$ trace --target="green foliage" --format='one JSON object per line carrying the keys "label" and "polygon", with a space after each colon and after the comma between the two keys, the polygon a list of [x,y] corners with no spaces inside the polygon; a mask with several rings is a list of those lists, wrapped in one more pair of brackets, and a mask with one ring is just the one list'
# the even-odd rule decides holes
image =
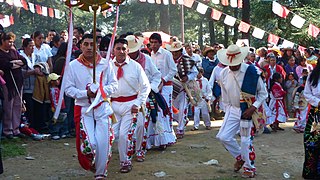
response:
{"label": "green foliage", "polygon": [[5,158],[9,158],[18,156],[22,155],[26,155],[27,152],[25,147],[22,146],[22,145],[24,142],[20,139],[14,139],[10,140],[4,140],[1,142],[2,150],[2,156]]}

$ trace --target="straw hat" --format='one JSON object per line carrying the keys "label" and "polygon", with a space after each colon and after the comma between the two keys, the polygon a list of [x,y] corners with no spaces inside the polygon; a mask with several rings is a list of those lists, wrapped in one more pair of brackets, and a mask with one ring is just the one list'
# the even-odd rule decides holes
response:
{"label": "straw hat", "polygon": [[230,66],[235,66],[241,64],[247,55],[248,53],[248,47],[238,47],[238,46],[234,44],[227,47],[229,48],[226,49],[222,49],[217,52],[217,56],[220,62],[225,65]]}
{"label": "straw hat", "polygon": [[61,76],[56,74],[56,73],[52,73],[48,75],[47,80],[48,84],[50,81],[58,80],[60,77]]}
{"label": "straw hat", "polygon": [[131,53],[135,52],[139,50],[143,44],[143,38],[132,35],[128,35],[125,39],[128,41],[128,45],[129,53]]}
{"label": "straw hat", "polygon": [[208,46],[204,48],[203,52],[203,56],[207,56],[207,53],[211,51],[215,51],[215,49],[213,48],[214,47]]}
{"label": "straw hat", "polygon": [[184,47],[183,46],[182,42],[178,41],[174,41],[176,42],[172,42],[171,44],[166,44],[166,49],[172,52],[180,50]]}

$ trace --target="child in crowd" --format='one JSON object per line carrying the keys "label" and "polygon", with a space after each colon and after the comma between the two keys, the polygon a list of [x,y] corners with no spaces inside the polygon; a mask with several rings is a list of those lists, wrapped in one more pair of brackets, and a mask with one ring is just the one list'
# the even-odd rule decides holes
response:
{"label": "child in crowd", "polygon": [[287,104],[286,103],[287,107],[287,112],[292,112],[293,108],[292,106],[293,104],[293,100],[292,96],[294,89],[298,86],[298,82],[294,79],[294,75],[291,71],[287,76],[285,84],[285,87],[287,92],[286,96]]}
{"label": "child in crowd", "polygon": [[[61,107],[61,110],[58,119],[52,119],[50,126],[50,130],[52,137],[53,140],[58,140],[61,138],[66,138],[68,133],[67,131],[67,127],[68,127],[66,123],[67,123],[66,119],[67,117],[67,113],[64,112],[65,108],[65,105],[63,100]],[[58,104],[60,92],[59,86],[60,84],[60,75],[54,74],[56,73],[51,73],[50,75],[49,73],[48,80],[47,78],[50,88],[50,92],[51,108],[53,113],[54,113]]]}
{"label": "child in crowd", "polygon": [[41,134],[36,130],[35,129],[30,127],[27,117],[25,114],[25,111],[23,111],[21,115],[21,120],[19,128],[20,132],[27,136],[31,137],[34,140],[38,141],[46,139],[50,137],[50,134]]}
{"label": "child in crowd", "polygon": [[197,76],[197,81],[202,93],[202,100],[194,109],[194,127],[190,130],[195,131],[193,130],[198,130],[200,122],[200,112],[201,110],[203,120],[207,130],[210,130],[211,128],[211,123],[210,118],[209,111],[208,107],[210,107],[210,102],[212,102],[212,91],[207,79],[208,78],[203,77],[204,70],[202,67],[198,67],[198,70],[199,72]]}
{"label": "child in crowd", "polygon": [[304,80],[303,80],[306,75],[307,78],[308,74],[309,74],[307,69],[303,69],[302,72],[301,77],[299,77],[299,83],[298,81],[300,87],[303,83],[304,85]]}
{"label": "child in crowd", "polygon": [[281,85],[283,80],[281,74],[277,72],[273,74],[272,79],[270,85],[271,89],[269,107],[272,113],[268,120],[269,122],[273,122],[270,126],[274,132],[275,131],[279,130],[283,131],[284,129],[279,127],[279,123],[284,123],[286,122],[288,118],[288,114],[286,110],[286,107],[284,102],[284,98],[286,94],[286,90],[285,92]]}
{"label": "child in crowd", "polygon": [[308,107],[308,103],[304,97],[303,91],[304,91],[305,84],[307,79],[307,76],[303,76],[303,84],[295,89],[293,96],[294,107],[295,111],[295,116],[297,119],[294,124],[294,125],[293,129],[298,133],[303,133],[306,125],[306,122],[309,108]]}

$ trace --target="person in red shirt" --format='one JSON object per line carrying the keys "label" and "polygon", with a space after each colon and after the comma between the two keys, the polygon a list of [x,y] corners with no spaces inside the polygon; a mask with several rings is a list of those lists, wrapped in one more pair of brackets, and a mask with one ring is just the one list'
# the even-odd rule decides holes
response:
{"label": "person in red shirt", "polygon": [[270,83],[270,79],[273,75],[273,74],[277,72],[278,73],[281,75],[282,79],[285,79],[286,75],[286,73],[282,66],[276,64],[276,59],[275,55],[271,54],[267,55],[270,57],[270,64],[263,67],[266,69],[266,80],[268,89],[270,89],[271,88]]}

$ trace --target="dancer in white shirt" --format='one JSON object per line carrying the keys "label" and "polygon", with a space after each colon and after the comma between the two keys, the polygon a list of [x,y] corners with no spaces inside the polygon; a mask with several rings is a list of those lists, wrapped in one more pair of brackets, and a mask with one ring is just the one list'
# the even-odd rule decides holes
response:
{"label": "dancer in white shirt", "polygon": [[114,45],[114,53],[115,57],[113,60],[113,65],[118,81],[118,89],[115,93],[111,95],[112,107],[114,111],[116,118],[118,121],[113,127],[115,131],[115,135],[119,137],[118,146],[120,159],[121,173],[129,173],[132,169],[131,159],[134,154],[134,147],[133,136],[136,132],[136,149],[139,150],[143,140],[143,136],[141,135],[144,131],[144,127],[145,119],[143,115],[139,110],[145,105],[148,96],[151,90],[149,81],[143,69],[140,64],[133,60],[128,55],[128,41],[125,39],[116,39]]}

